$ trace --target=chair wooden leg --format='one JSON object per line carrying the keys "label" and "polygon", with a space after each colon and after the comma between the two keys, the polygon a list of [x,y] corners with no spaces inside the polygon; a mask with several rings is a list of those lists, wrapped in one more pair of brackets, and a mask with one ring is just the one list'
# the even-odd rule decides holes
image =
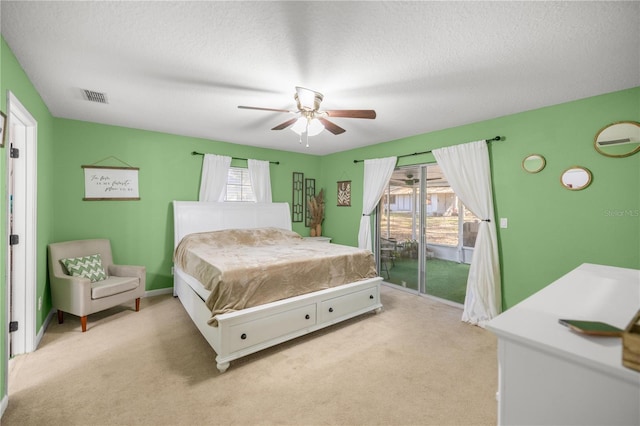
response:
{"label": "chair wooden leg", "polygon": [[57,310],[58,323],[61,324],[62,324],[64,319],[63,315],[64,315],[63,311],[59,310]]}
{"label": "chair wooden leg", "polygon": [[136,312],[140,310],[140,298],[136,298],[135,303],[135,308]]}
{"label": "chair wooden leg", "polygon": [[86,332],[87,326],[87,316],[83,316],[81,317],[80,317],[82,329],[82,332]]}

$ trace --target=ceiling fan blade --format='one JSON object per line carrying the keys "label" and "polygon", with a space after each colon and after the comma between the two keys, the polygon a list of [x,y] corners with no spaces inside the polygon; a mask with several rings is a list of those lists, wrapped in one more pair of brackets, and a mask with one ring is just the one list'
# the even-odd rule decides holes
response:
{"label": "ceiling fan blade", "polygon": [[268,111],[279,112],[294,113],[293,111],[281,109],[267,108],[258,107],[244,106],[238,106],[239,109],[246,109],[257,110]]}
{"label": "ceiling fan blade", "polygon": [[298,117],[295,117],[282,123],[278,125],[271,129],[272,130],[281,130],[286,128],[290,126],[295,123],[298,119]]}
{"label": "ceiling fan blade", "polygon": [[324,112],[326,112],[328,116],[333,117],[355,118],[372,119],[376,119],[376,114],[375,110],[328,110]]}
{"label": "ceiling fan blade", "polygon": [[324,118],[318,116],[318,120],[324,125],[325,129],[334,134],[335,135],[337,135],[345,132],[345,129],[344,129],[329,121]]}

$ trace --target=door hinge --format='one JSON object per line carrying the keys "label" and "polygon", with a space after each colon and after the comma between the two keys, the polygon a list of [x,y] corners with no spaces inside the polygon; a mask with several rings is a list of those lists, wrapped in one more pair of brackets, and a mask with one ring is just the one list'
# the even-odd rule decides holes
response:
{"label": "door hinge", "polygon": [[9,245],[15,245],[19,244],[19,235],[15,234],[11,234],[9,237]]}
{"label": "door hinge", "polygon": [[14,332],[18,330],[18,321],[11,321],[9,324],[9,332]]}
{"label": "door hinge", "polygon": [[17,148],[13,148],[13,145],[10,149],[10,158],[19,158],[19,149]]}

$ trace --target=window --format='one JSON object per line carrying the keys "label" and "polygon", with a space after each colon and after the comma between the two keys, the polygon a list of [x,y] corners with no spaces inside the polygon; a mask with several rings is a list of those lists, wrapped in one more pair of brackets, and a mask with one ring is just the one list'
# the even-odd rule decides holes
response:
{"label": "window", "polygon": [[225,201],[232,202],[252,202],[256,200],[252,190],[248,169],[235,167],[229,167],[226,190]]}
{"label": "window", "polygon": [[460,202],[460,206],[461,205],[464,212],[463,217],[463,246],[466,247],[471,248],[475,247],[475,244],[479,228],[480,222],[479,218],[472,213],[469,209]]}

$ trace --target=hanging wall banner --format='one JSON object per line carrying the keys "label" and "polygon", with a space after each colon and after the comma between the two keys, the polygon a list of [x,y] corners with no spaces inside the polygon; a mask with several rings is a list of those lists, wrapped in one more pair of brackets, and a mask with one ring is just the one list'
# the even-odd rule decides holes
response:
{"label": "hanging wall banner", "polygon": [[87,201],[96,200],[139,200],[138,173],[139,169],[131,167],[124,168],[120,167],[94,166],[80,166],[84,169],[85,185],[85,197],[82,199]]}

